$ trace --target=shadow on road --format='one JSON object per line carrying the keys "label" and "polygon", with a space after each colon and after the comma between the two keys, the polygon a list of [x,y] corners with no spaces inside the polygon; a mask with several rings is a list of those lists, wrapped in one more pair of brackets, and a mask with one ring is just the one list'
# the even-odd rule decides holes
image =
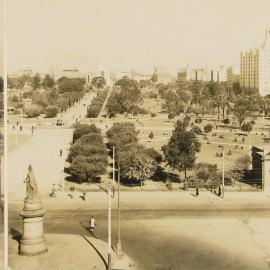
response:
{"label": "shadow on road", "polygon": [[101,259],[104,264],[106,268],[105,269],[109,268],[108,267],[107,263],[105,259],[99,251],[91,241],[84,236],[82,234],[81,237],[85,239],[92,247],[96,252]]}
{"label": "shadow on road", "polygon": [[19,243],[22,236],[22,234],[17,230],[13,228],[10,228],[10,232],[8,232],[12,235],[12,239],[15,240]]}

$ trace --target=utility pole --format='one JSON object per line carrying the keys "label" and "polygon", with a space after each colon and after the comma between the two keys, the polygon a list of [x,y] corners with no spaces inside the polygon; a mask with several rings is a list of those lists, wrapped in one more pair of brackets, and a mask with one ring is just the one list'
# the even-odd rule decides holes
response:
{"label": "utility pole", "polygon": [[224,198],[225,181],[225,177],[224,166],[224,160],[225,162],[224,155],[224,147],[222,147],[222,197]]}
{"label": "utility pole", "polygon": [[113,181],[112,185],[113,193],[112,197],[114,198],[115,186],[115,148],[113,144]]}
{"label": "utility pole", "polygon": [[109,178],[108,181],[108,270],[111,270],[111,183]]}
{"label": "utility pole", "polygon": [[225,180],[225,170],[224,172],[225,168],[225,163],[224,150],[224,146],[219,145],[221,146],[218,147],[222,148],[222,193],[221,191],[222,195],[222,198],[224,198]]}
{"label": "utility pole", "polygon": [[123,256],[121,248],[121,242],[120,225],[120,164],[118,159],[118,232],[117,239],[116,250],[116,254],[118,258],[122,258]]}
{"label": "utility pole", "polygon": [[263,109],[263,134],[264,134],[265,120],[265,113]]}

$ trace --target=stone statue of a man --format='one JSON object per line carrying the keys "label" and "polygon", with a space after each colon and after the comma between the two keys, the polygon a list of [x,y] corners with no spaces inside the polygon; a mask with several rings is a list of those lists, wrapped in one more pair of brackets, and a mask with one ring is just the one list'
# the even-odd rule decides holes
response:
{"label": "stone statue of a man", "polygon": [[30,201],[34,201],[38,199],[39,199],[38,187],[37,186],[36,180],[34,175],[33,170],[31,165],[29,165],[28,169],[28,173],[26,179],[24,181],[26,184],[26,200]]}

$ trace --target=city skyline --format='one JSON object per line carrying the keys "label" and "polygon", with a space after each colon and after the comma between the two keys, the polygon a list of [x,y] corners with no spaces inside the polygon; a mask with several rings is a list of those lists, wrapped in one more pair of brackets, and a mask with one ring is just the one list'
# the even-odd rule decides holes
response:
{"label": "city skyline", "polygon": [[[208,65],[218,66],[240,64],[240,52],[248,48],[257,47],[262,44],[266,28],[270,26],[270,20],[268,13],[270,2],[262,0],[259,6],[256,1],[215,1],[211,0],[173,1],[124,1],[120,0],[112,2],[106,1],[76,1],[65,2],[61,0],[42,2],[30,0],[23,1],[13,0],[7,2],[7,64],[8,72],[12,72],[28,67],[41,71],[46,70],[55,64],[67,62],[69,67],[77,66],[77,59],[83,60],[84,67],[89,69],[122,70],[136,69],[145,72],[152,72],[155,65],[162,65],[171,73],[176,73],[177,69],[188,65],[197,67]],[[239,13],[242,6],[246,12]]]}

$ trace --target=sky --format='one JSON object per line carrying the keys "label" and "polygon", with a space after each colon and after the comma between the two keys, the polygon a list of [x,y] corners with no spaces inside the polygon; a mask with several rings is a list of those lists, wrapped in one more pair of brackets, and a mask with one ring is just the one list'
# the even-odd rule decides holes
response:
{"label": "sky", "polygon": [[4,45],[3,47],[4,39],[4,29],[3,6],[3,0],[0,0],[0,76],[3,77],[4,55]]}
{"label": "sky", "polygon": [[54,65],[60,65],[68,67],[82,66],[86,69],[140,70],[144,72],[152,72],[155,65],[162,65],[170,72],[176,73],[177,69],[185,66],[198,67],[207,65],[233,65],[239,63],[240,51],[259,46],[263,43],[266,28],[270,26],[270,0],[45,0],[8,0],[6,13],[7,21],[7,68],[10,73],[28,67],[38,71],[43,71]]}

